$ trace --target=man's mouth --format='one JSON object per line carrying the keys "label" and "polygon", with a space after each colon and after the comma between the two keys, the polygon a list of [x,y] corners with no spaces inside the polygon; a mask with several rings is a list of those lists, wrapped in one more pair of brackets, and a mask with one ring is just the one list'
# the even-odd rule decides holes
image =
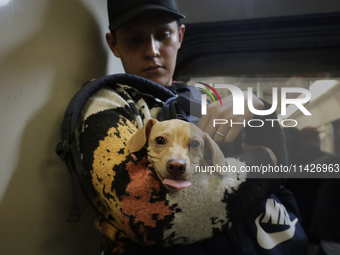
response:
{"label": "man's mouth", "polygon": [[143,72],[158,72],[159,70],[163,68],[163,66],[161,65],[153,65],[151,66],[150,66],[143,70]]}

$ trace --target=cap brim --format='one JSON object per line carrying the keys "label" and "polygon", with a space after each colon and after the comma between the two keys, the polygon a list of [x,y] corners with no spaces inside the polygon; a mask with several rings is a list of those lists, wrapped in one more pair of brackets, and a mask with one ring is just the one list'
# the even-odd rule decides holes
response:
{"label": "cap brim", "polygon": [[137,15],[146,11],[153,10],[157,10],[164,11],[175,16],[177,18],[185,18],[185,16],[179,13],[158,5],[143,5],[125,12],[117,17],[114,21],[110,23],[109,27],[110,31],[114,31],[115,30],[126,22]]}

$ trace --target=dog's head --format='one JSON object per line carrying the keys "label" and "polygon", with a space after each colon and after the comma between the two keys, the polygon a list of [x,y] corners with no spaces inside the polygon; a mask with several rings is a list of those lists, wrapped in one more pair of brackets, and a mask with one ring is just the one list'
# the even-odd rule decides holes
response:
{"label": "dog's head", "polygon": [[130,152],[134,152],[138,151],[145,146],[147,146],[148,155],[148,159],[153,165],[160,179],[169,190],[188,188],[192,184],[188,181],[195,172],[195,166],[206,165],[205,158],[211,156],[213,165],[225,166],[224,156],[216,143],[211,139],[209,135],[203,132],[196,126],[187,122],[175,119],[173,120],[159,122],[154,119],[150,119],[131,139],[129,143],[129,148]]}

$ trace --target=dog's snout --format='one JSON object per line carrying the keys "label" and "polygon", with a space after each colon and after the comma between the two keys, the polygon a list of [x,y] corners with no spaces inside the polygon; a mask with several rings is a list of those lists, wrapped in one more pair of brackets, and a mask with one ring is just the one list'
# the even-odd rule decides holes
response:
{"label": "dog's snout", "polygon": [[184,160],[174,160],[172,159],[167,162],[166,168],[169,173],[175,176],[178,176],[184,173],[186,169],[186,164]]}

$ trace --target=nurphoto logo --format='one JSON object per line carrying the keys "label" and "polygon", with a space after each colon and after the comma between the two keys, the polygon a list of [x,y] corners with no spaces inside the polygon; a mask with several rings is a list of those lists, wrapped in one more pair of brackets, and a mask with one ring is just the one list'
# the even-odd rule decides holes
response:
{"label": "nurphoto logo", "polygon": [[[231,93],[233,100],[233,115],[244,115],[245,97],[244,93],[241,89],[234,85],[224,84],[216,84],[214,89],[210,85],[203,83],[199,82],[194,86],[199,89],[208,93],[201,95],[201,115],[206,115],[207,114],[207,94],[210,96],[213,100],[216,106],[217,105],[216,101],[212,94],[207,90],[207,88],[211,89],[217,96],[222,107],[222,101],[215,88],[219,89],[228,89]],[[294,87],[296,88],[288,87],[281,87],[281,115],[287,115],[287,105],[295,105],[303,114],[307,116],[313,115],[305,108],[303,104],[307,103],[311,98],[311,92],[304,88]],[[278,102],[278,88],[273,86],[272,91],[272,105],[270,109],[262,110],[255,109],[253,105],[253,88],[248,86],[247,93],[247,104],[249,109],[254,115],[263,116],[269,115],[273,113],[277,110]],[[230,122],[231,126],[237,124],[242,124],[246,127],[246,124],[251,127],[261,127],[264,125],[264,121],[259,119],[253,119],[247,122],[251,123],[246,123],[246,121],[234,123]],[[296,120],[290,119],[286,119],[280,122],[282,126],[287,127],[294,127],[298,124]],[[213,126],[218,125],[225,124],[229,123],[229,120],[225,119],[214,119]],[[287,93],[299,93],[305,96],[301,98],[301,96],[295,99],[287,98]],[[279,119],[268,119],[264,120],[272,122],[273,127],[275,121],[280,121]],[[293,125],[286,125],[286,122],[293,122]],[[255,122],[258,123],[255,126]]]}

